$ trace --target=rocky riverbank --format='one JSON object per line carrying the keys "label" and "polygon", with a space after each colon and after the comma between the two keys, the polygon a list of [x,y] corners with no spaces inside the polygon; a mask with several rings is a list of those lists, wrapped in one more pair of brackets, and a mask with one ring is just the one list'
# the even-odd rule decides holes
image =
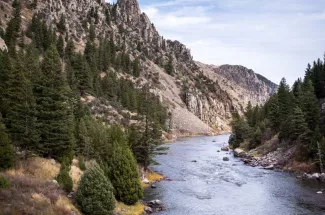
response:
{"label": "rocky riverbank", "polygon": [[290,160],[293,156],[295,152],[295,148],[294,147],[287,149],[279,148],[272,152],[268,153],[265,155],[258,155],[256,150],[252,150],[247,152],[242,149],[238,148],[233,150],[234,156],[240,158],[245,164],[249,166],[256,167],[260,166],[264,168],[264,169],[273,170],[288,171],[293,172],[297,174],[297,178],[303,180],[317,180],[321,182],[325,182],[325,173],[310,173],[310,174],[292,169],[288,164]]}

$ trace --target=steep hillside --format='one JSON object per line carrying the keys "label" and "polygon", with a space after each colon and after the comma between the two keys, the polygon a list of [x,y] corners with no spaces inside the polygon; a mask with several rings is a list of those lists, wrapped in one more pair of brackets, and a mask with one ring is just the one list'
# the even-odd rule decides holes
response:
{"label": "steep hillside", "polygon": [[[195,62],[188,48],[180,42],[167,40],[160,35],[145,13],[142,13],[137,0],[119,0],[113,5],[106,3],[102,0],[60,0],[55,1],[45,0],[26,1],[22,16],[25,31],[34,14],[38,14],[47,25],[57,30],[57,36],[63,27],[69,36],[74,39],[76,50],[81,52],[85,50],[88,34],[94,27],[95,35],[95,44],[99,45],[101,37],[114,42],[118,48],[117,54],[127,54],[131,60],[140,59],[140,77],[134,79],[126,75],[124,77],[133,81],[136,88],[140,88],[146,84],[150,84],[150,91],[159,96],[161,101],[168,106],[171,117],[170,123],[175,132],[188,133],[210,133],[230,130],[229,123],[232,111],[241,113],[249,100],[254,104],[263,104],[275,91],[277,86],[260,75],[256,75],[253,71],[240,66],[232,66],[226,65],[218,67]],[[11,17],[11,0],[0,1],[0,11],[1,25],[4,29]],[[103,69],[101,77],[105,76]],[[26,37],[25,42],[31,41]]]}

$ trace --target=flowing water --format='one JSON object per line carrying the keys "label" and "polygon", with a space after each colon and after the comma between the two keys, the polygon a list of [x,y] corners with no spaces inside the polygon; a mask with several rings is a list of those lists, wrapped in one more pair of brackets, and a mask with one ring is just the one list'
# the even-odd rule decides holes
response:
{"label": "flowing water", "polygon": [[[325,185],[318,182],[309,182],[298,180],[291,174],[273,171],[267,171],[258,167],[245,166],[240,160],[233,157],[232,153],[222,152],[216,152],[224,145],[228,142],[229,135],[222,135],[214,137],[200,137],[179,139],[177,142],[166,144],[169,148],[167,155],[160,155],[155,158],[161,164],[153,167],[153,169],[172,179],[172,181],[164,181],[157,183],[157,189],[148,188],[145,192],[145,200],[150,200],[159,199],[166,205],[167,210],[158,214],[169,215],[292,215],[300,215],[325,214],[325,194],[317,194]],[[223,157],[229,157],[230,161],[223,161]]]}

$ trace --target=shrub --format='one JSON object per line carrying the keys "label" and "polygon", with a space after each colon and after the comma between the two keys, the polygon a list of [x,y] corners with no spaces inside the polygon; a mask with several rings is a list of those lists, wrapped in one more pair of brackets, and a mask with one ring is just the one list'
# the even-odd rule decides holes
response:
{"label": "shrub", "polygon": [[83,158],[81,156],[78,160],[78,165],[80,169],[80,170],[85,171],[86,170],[86,166]]}
{"label": "shrub", "polygon": [[71,192],[73,188],[73,181],[70,175],[69,174],[69,168],[66,166],[62,164],[59,174],[57,175],[56,179],[58,182],[66,192]]}
{"label": "shrub", "polygon": [[82,177],[79,183],[78,189],[76,195],[76,200],[82,212],[87,215],[112,215],[115,205],[115,201],[113,192],[113,188],[109,180],[105,176],[103,171],[97,166],[87,170]]}
{"label": "shrub", "polygon": [[126,144],[122,142],[121,144],[115,142],[112,147],[112,156],[110,157],[109,170],[109,177],[114,187],[114,192],[116,199],[121,201],[126,204],[131,205],[135,203],[143,197],[143,190],[141,186],[140,178],[137,167],[137,164],[133,154]]}
{"label": "shrub", "polygon": [[1,175],[0,176],[0,190],[7,188],[11,187],[10,186],[10,183],[8,179]]}

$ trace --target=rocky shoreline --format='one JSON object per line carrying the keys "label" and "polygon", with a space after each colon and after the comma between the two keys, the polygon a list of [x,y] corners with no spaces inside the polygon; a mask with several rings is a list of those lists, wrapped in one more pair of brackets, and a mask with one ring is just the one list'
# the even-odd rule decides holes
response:
{"label": "rocky shoreline", "polygon": [[[254,167],[258,167],[258,166],[262,167],[267,170],[289,171],[284,169],[284,161],[287,161],[292,156],[294,152],[294,148],[288,149],[279,148],[276,150],[265,155],[261,156],[254,156],[256,153],[255,149],[248,152],[246,152],[243,150],[238,148],[234,150],[233,149],[234,156],[240,158],[246,165]],[[296,173],[296,177],[297,179],[306,180],[316,180],[321,182],[325,182],[325,173],[314,173],[310,174],[304,173]]]}

